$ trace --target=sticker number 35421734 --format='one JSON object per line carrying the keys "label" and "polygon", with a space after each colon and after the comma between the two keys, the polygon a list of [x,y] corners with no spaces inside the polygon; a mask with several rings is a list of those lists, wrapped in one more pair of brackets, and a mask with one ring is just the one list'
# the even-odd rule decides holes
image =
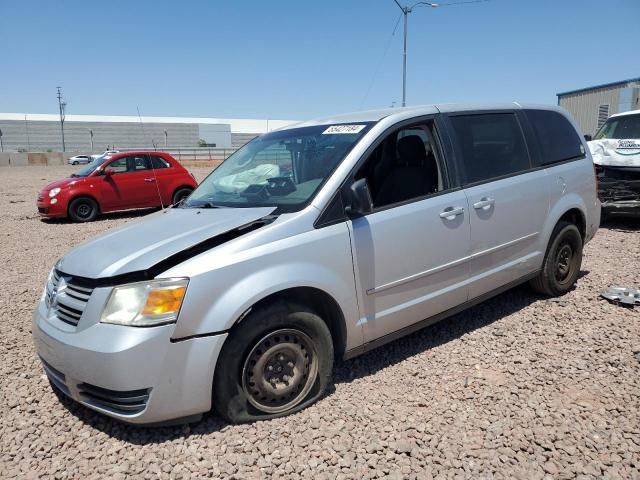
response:
{"label": "sticker number 35421734", "polygon": [[364,129],[366,125],[356,125],[350,124],[352,125],[333,125],[328,127],[322,134],[350,134],[359,133],[363,129]]}

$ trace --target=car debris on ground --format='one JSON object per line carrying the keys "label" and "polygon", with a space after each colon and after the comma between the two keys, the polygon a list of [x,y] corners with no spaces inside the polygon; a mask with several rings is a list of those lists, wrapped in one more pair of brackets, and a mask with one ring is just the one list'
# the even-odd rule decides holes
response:
{"label": "car debris on ground", "polygon": [[633,307],[640,304],[640,289],[620,287],[612,286],[614,287],[609,287],[603,290],[600,295],[611,302],[618,305],[628,307]]}

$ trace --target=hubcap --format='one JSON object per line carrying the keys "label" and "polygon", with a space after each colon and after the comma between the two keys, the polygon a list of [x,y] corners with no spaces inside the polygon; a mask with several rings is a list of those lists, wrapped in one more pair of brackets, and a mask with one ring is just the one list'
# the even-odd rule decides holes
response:
{"label": "hubcap", "polygon": [[80,204],[77,208],[77,211],[78,215],[84,218],[90,216],[92,208],[87,204],[83,203],[84,204]]}
{"label": "hubcap", "polygon": [[566,279],[569,275],[571,270],[571,266],[573,254],[573,251],[570,245],[565,243],[559,249],[556,258],[556,279],[562,281]]}
{"label": "hubcap", "polygon": [[292,329],[282,329],[270,333],[257,342],[244,362],[242,387],[249,401],[257,409],[267,413],[279,413],[284,412],[298,405],[308,394],[317,376],[318,364],[317,355],[311,339],[307,335],[300,331]]}

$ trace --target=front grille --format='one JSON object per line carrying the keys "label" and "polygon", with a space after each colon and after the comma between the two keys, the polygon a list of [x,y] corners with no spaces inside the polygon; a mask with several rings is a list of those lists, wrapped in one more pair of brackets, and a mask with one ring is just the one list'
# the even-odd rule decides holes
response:
{"label": "front grille", "polygon": [[143,411],[146,407],[151,389],[141,389],[126,391],[117,391],[104,388],[85,383],[78,384],[78,389],[83,401],[90,403],[95,406],[120,414],[134,414]]}
{"label": "front grille", "polygon": [[38,207],[38,212],[42,214],[44,214],[48,213],[48,207]]}
{"label": "front grille", "polygon": [[74,282],[74,278],[58,271],[54,270],[53,274],[47,286],[46,303],[58,319],[72,326],[76,326],[81,318],[87,303],[89,300],[93,289],[83,286],[81,286]]}

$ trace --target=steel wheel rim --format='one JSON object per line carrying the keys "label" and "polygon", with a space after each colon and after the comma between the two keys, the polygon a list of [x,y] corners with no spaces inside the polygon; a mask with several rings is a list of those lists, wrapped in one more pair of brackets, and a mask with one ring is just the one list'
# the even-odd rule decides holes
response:
{"label": "steel wheel rim", "polygon": [[78,205],[77,210],[76,209],[78,216],[79,216],[83,218],[88,218],[91,214],[92,209],[90,205],[86,203],[81,203],[83,204]]}
{"label": "steel wheel rim", "polygon": [[263,412],[275,414],[284,412],[298,405],[304,400],[314,384],[318,370],[318,359],[316,350],[310,337],[298,330],[292,329],[281,329],[270,333],[257,342],[245,359],[242,375],[242,387],[251,405]]}
{"label": "steel wheel rim", "polygon": [[570,275],[572,269],[573,257],[573,248],[567,243],[563,243],[560,247],[556,256],[556,266],[555,271],[556,279],[560,281],[566,280]]}

